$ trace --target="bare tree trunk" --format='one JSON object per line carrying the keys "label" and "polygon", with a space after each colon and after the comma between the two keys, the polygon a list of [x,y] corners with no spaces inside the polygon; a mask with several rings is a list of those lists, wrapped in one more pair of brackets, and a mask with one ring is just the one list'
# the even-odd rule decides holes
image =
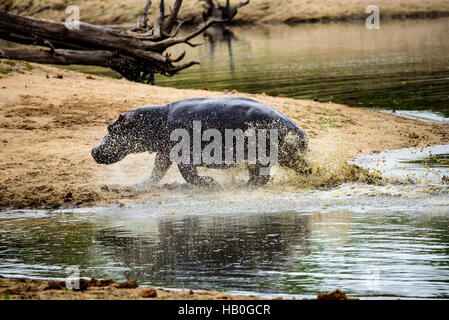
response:
{"label": "bare tree trunk", "polygon": [[180,29],[187,20],[180,20],[178,16],[183,0],[175,0],[175,4],[169,13],[165,14],[165,0],[160,1],[160,15],[153,25],[148,22],[148,11],[151,5],[151,0],[147,0],[145,8],[140,19],[138,28],[126,32],[113,30],[80,22],[78,29],[70,28],[63,24],[33,18],[14,15],[4,12],[0,12],[0,38],[23,44],[44,46],[50,50],[28,49],[0,49],[0,58],[52,64],[78,64],[108,67],[118,72],[131,81],[150,83],[154,83],[154,73],[170,76],[199,62],[193,61],[179,65],[173,65],[184,58],[185,53],[173,59],[169,53],[164,53],[168,48],[181,43],[187,44],[193,47],[199,45],[189,42],[193,38],[202,33],[215,23],[222,23],[230,20],[237,12],[230,18],[222,18],[212,17],[208,19],[193,32],[183,37],[178,36]]}

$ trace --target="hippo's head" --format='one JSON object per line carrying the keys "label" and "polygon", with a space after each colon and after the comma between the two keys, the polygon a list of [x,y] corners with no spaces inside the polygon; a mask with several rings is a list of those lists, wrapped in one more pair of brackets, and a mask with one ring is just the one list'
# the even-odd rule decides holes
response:
{"label": "hippo's head", "polygon": [[106,134],[98,146],[92,149],[91,153],[95,161],[100,164],[110,164],[115,163],[123,159],[129,154],[146,151],[142,143],[139,133],[139,121],[133,113],[129,112],[120,115],[116,121],[108,126],[108,134]]}

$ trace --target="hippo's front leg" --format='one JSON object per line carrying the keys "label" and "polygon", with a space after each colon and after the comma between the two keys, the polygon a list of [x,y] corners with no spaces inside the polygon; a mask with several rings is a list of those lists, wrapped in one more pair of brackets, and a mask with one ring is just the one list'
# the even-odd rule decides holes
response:
{"label": "hippo's front leg", "polygon": [[187,182],[194,185],[204,187],[204,186],[209,187],[218,187],[219,185],[213,178],[209,177],[203,177],[198,175],[198,171],[197,167],[193,165],[179,164],[178,163],[178,167],[181,174],[186,181]]}
{"label": "hippo's front leg", "polygon": [[151,176],[147,184],[150,185],[155,185],[159,183],[165,175],[170,167],[172,163],[170,159],[169,153],[163,152],[158,152],[156,155],[155,159],[154,166]]}
{"label": "hippo's front leg", "polygon": [[158,152],[155,157],[153,169],[151,175],[149,179],[136,185],[137,188],[145,190],[149,187],[157,185],[163,178],[170,167],[172,163],[170,159],[168,154],[162,152]]}

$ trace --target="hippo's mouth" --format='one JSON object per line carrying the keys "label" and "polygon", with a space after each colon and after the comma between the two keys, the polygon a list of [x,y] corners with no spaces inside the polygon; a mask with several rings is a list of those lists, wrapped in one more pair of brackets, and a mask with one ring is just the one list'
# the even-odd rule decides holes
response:
{"label": "hippo's mouth", "polygon": [[91,150],[91,154],[95,161],[99,164],[106,164],[106,165],[115,163],[123,159],[128,153],[126,152],[124,147],[108,134],[102,139],[100,144],[96,147]]}
{"label": "hippo's mouth", "polygon": [[118,152],[111,152],[109,149],[109,152],[100,146],[93,148],[91,152],[92,156],[97,163],[99,164],[103,164],[107,165],[115,163],[123,159],[126,155]]}

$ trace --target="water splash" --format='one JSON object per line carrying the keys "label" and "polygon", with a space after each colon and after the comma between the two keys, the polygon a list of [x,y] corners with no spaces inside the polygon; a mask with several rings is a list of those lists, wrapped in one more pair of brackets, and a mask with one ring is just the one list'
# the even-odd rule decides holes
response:
{"label": "water splash", "polygon": [[[446,177],[449,176],[449,167],[447,164],[447,160],[435,158],[434,155],[449,153],[449,145],[442,145],[433,147],[417,148],[408,148],[396,150],[392,150],[380,153],[359,156],[350,162],[356,164],[366,169],[371,172],[375,172],[382,175],[383,178],[390,183],[400,183],[417,185],[442,185],[446,184]],[[438,166],[430,165],[436,162],[441,165]]]}

